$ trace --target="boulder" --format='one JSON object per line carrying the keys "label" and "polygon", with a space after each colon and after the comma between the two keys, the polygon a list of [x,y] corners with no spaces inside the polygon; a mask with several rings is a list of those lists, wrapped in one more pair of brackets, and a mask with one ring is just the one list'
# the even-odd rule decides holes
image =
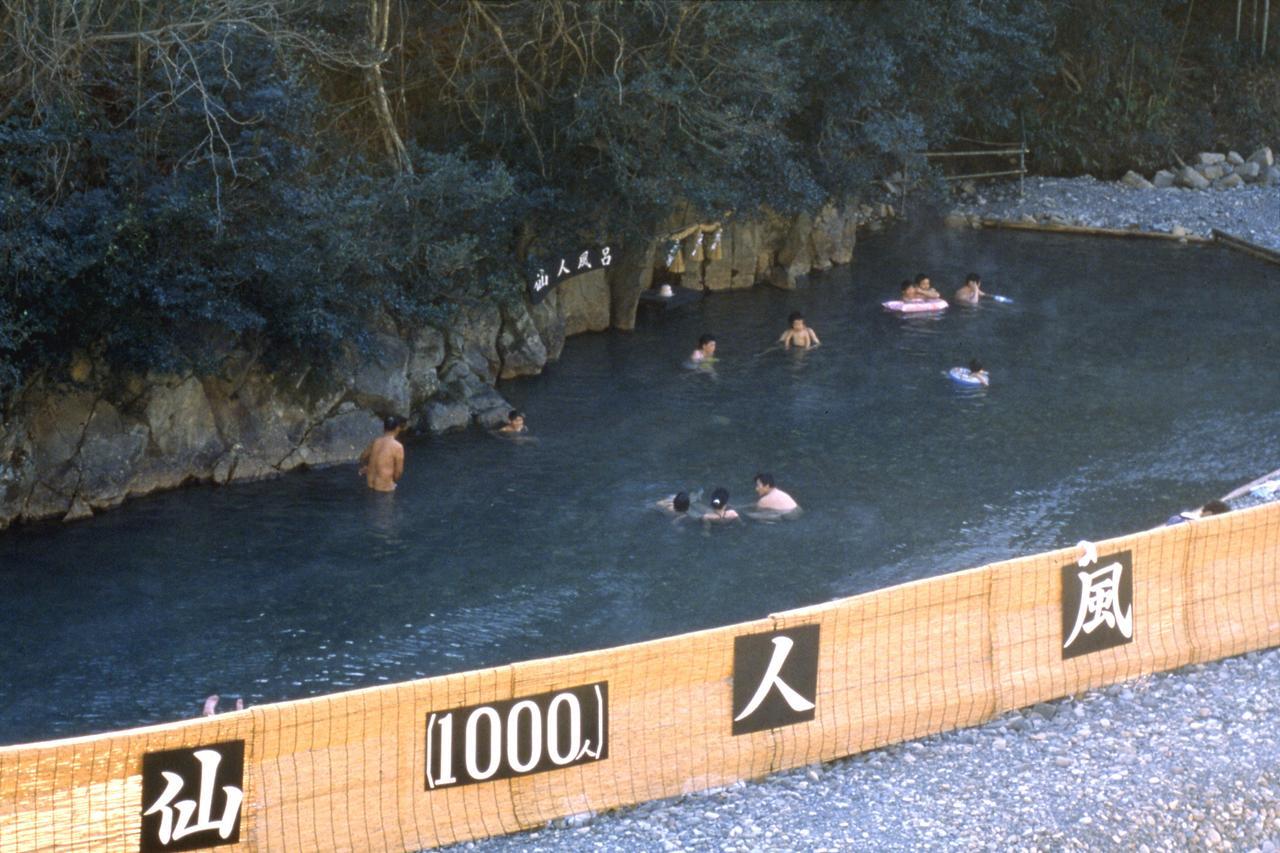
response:
{"label": "boulder", "polygon": [[437,369],[444,360],[446,348],[444,333],[430,326],[422,326],[412,336],[409,346],[410,353],[406,371],[410,400],[409,411],[420,412],[425,405],[437,392],[439,388]]}
{"label": "boulder", "polygon": [[568,280],[558,287],[559,302],[564,316],[566,337],[589,331],[601,331],[609,328],[611,313],[611,297],[605,269],[597,269]]}
{"label": "boulder", "polygon": [[1210,181],[1214,181],[1222,178],[1227,174],[1227,170],[1220,164],[1213,164],[1211,165],[1205,165],[1198,168],[1199,173],[1205,178]]}
{"label": "boulder", "polygon": [[957,211],[953,211],[944,218],[944,226],[952,228],[962,228],[967,227],[969,223],[967,217],[964,213]]}
{"label": "boulder", "polygon": [[282,463],[281,467],[288,469],[301,466],[314,466],[347,462],[357,458],[370,441],[382,434],[382,424],[380,418],[348,401],[342,404],[333,415],[324,419],[307,431],[302,442],[292,455]]}
{"label": "boulder", "polygon": [[832,250],[831,258],[832,264],[847,264],[852,261],[857,240],[857,230],[859,223],[859,217],[852,204],[847,204],[839,214],[839,228],[835,245]]}
{"label": "boulder", "polygon": [[505,379],[538,374],[547,360],[546,348],[525,302],[521,299],[501,306],[502,323],[496,344],[500,361],[499,378]]}
{"label": "boulder", "polygon": [[739,220],[731,223],[726,230],[727,245],[726,257],[731,259],[731,288],[741,289],[753,287],[757,280],[757,256],[760,250],[761,227],[756,223],[743,220]]}
{"label": "boulder", "polygon": [[610,322],[616,329],[633,330],[640,294],[652,285],[654,258],[657,251],[658,241],[652,240],[635,246],[624,245],[617,249],[606,273],[606,279],[610,295]]}
{"label": "boulder", "polygon": [[529,312],[547,354],[547,361],[553,361],[559,358],[564,347],[566,324],[564,314],[560,309],[559,294],[553,290],[539,303],[530,307]]}
{"label": "boulder", "polygon": [[351,378],[350,389],[351,398],[362,408],[384,415],[408,413],[411,400],[407,371],[410,354],[409,347],[397,336],[385,333],[376,333],[372,337],[365,352],[359,354],[357,364]]}
{"label": "boulder", "polygon": [[[805,212],[796,216],[787,230],[777,254],[777,264],[784,268],[792,289],[797,279],[806,275],[813,269],[812,233],[814,226],[814,218]],[[771,273],[770,283],[775,284]]]}
{"label": "boulder", "polygon": [[1190,166],[1184,166],[1178,172],[1177,181],[1178,185],[1192,189],[1207,189],[1210,185],[1210,181],[1203,175]]}
{"label": "boulder", "polygon": [[721,242],[722,259],[716,260],[707,260],[703,265],[703,288],[707,290],[719,291],[731,289],[733,285],[733,275],[732,250],[729,241],[728,230],[722,235]]}
{"label": "boulder", "polygon": [[811,236],[812,260],[812,269],[825,270],[832,266],[835,252],[842,235],[843,223],[835,205],[828,203],[822,208],[814,219]]}
{"label": "boulder", "polygon": [[1273,153],[1270,147],[1264,146],[1255,151],[1248,159],[1247,162],[1257,163],[1262,167],[1272,167],[1275,163]]}
{"label": "boulder", "polygon": [[[284,401],[270,376],[254,368],[239,383],[222,377],[207,377],[202,383],[219,432],[234,454],[230,459],[220,459],[215,468],[215,479],[219,465],[224,471],[234,463],[235,479],[255,479],[276,473],[278,464],[289,456],[305,434],[307,427],[321,416],[314,417],[294,403]],[[342,391],[313,400],[309,408],[313,412],[324,412],[338,403]]]}
{"label": "boulder", "polygon": [[1202,152],[1197,155],[1197,161],[1199,165],[1206,166],[1223,163],[1227,159],[1225,155],[1220,153],[1206,152]]}
{"label": "boulder", "polygon": [[1244,158],[1236,151],[1233,150],[1228,152],[1226,157],[1226,161],[1233,166],[1239,166],[1245,162]]}
{"label": "boulder", "polygon": [[1172,171],[1166,170],[1158,170],[1153,177],[1152,184],[1157,188],[1162,189],[1174,186],[1177,177]]}
{"label": "boulder", "polygon": [[456,430],[464,429],[471,423],[471,412],[465,403],[445,401],[434,401],[427,405],[424,418],[424,425],[432,434],[437,435]]}
{"label": "boulder", "polygon": [[120,504],[129,493],[136,467],[147,449],[151,435],[145,423],[123,414],[111,403],[100,399],[95,406],[84,433],[74,464],[79,471],[78,496],[95,509],[109,508]]}
{"label": "boulder", "polygon": [[1246,162],[1236,168],[1235,173],[1247,182],[1256,182],[1262,174],[1263,170],[1260,164],[1256,162]]}
{"label": "boulder", "polygon": [[1121,182],[1130,187],[1137,189],[1152,189],[1156,186],[1144,177],[1134,171],[1130,170],[1122,177]]}
{"label": "boulder", "polygon": [[1280,167],[1276,167],[1272,166],[1267,171],[1267,176],[1265,180],[1265,185],[1270,186],[1274,186],[1280,184]]}
{"label": "boulder", "polygon": [[34,479],[35,471],[27,426],[24,420],[16,416],[0,424],[0,531],[16,519],[20,518]]}
{"label": "boulder", "polygon": [[1230,174],[1215,182],[1215,187],[1221,189],[1233,189],[1238,188],[1244,185],[1244,180],[1239,174]]}
{"label": "boulder", "polygon": [[500,363],[497,347],[497,341],[502,322],[501,313],[497,305],[487,303],[468,306],[460,310],[446,332],[447,349],[450,355],[460,357],[465,360],[476,374],[491,382],[497,379]]}
{"label": "boulder", "polygon": [[778,289],[785,290],[792,290],[796,289],[797,283],[796,277],[791,274],[786,267],[780,265],[776,265],[771,268],[765,281],[769,285]]}
{"label": "boulder", "polygon": [[152,384],[145,403],[144,416],[155,449],[159,454],[179,467],[190,469],[205,469],[225,450],[217,431],[217,426],[202,384],[193,375],[180,379],[176,377]]}

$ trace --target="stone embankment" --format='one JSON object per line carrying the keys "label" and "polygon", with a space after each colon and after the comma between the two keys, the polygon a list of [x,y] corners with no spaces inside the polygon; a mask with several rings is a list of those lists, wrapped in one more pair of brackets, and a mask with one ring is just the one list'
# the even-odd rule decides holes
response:
{"label": "stone embankment", "polygon": [[1276,852],[1280,830],[1280,650],[1273,649],[1142,679],[1008,713],[986,724],[880,749],[831,763],[778,774],[764,780],[627,809],[585,820],[558,821],[547,829],[457,846],[452,849],[491,851],[651,850],[655,851],[858,850],[1132,850],[1136,851],[1227,850]]}
{"label": "stone embankment", "polygon": [[1020,196],[1016,182],[971,191],[947,218],[948,224],[959,227],[1009,226],[1048,230],[1128,233],[1195,241],[1211,240],[1215,229],[1262,247],[1280,252],[1280,172],[1270,148],[1261,148],[1246,159],[1237,154],[1201,153],[1193,166],[1183,166],[1176,172],[1161,169],[1151,182],[1132,171],[1118,182],[1099,181],[1093,178],[1029,178],[1025,183],[1025,196]]}
{"label": "stone embankment", "polygon": [[[567,336],[610,328],[632,329],[640,293],[651,283],[659,240],[618,254],[616,264],[567,280],[536,307],[523,300],[462,309],[448,328],[402,328],[385,319],[375,324],[365,353],[352,348],[334,368],[322,371],[306,363],[266,364],[258,351],[241,345],[219,353],[216,369],[200,375],[118,375],[87,353],[33,380],[0,411],[0,530],[14,522],[47,518],[78,519],[115,506],[128,498],[193,482],[224,483],[268,477],[294,469],[353,461],[380,429],[381,416],[405,413],[417,430],[437,434],[474,425],[488,427],[504,419],[510,407],[493,385],[499,380],[536,374],[559,356]],[[770,216],[725,222],[721,258],[689,264],[680,283],[692,289],[721,290],[750,287],[760,282],[791,289],[804,274],[851,261],[858,226],[874,226],[894,214],[890,206],[847,204],[792,218]],[[690,223],[671,218],[671,234]]]}

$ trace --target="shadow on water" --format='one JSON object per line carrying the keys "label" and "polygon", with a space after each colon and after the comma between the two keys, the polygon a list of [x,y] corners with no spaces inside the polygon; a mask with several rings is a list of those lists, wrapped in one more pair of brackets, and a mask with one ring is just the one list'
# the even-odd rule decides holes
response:
{"label": "shadow on water", "polygon": [[[860,242],[856,264],[819,276],[794,294],[765,289],[721,295],[628,333],[579,336],[542,376],[501,388],[527,415],[535,443],[515,444],[472,432],[410,443],[406,478],[395,496],[367,494],[352,466],[300,473],[276,481],[154,495],[82,524],[37,526],[0,535],[0,620],[8,629],[0,650],[0,742],[15,742],[192,716],[207,692],[241,693],[253,704],[640,640],[734,621],[1073,542],[1141,529],[1275,467],[1280,418],[1274,379],[1280,359],[1271,322],[1280,303],[1266,266],[1212,249],[924,228],[876,234]],[[675,525],[649,505],[679,490],[729,488],[734,507],[749,503],[756,471],[771,471],[806,509],[796,521],[705,530],[700,523]],[[971,268],[1016,303],[951,308],[938,316],[902,318],[880,308],[902,278],[926,269],[947,296]],[[802,310],[824,343],[809,353],[771,349],[792,310]],[[714,377],[680,367],[703,330],[720,340]],[[992,374],[990,389],[959,388],[944,372],[977,357]]]}

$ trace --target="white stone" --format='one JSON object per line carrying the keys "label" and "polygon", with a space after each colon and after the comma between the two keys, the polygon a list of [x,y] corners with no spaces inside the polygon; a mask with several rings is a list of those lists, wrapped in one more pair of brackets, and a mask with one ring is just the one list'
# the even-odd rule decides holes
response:
{"label": "white stone", "polygon": [[1248,162],[1258,163],[1260,166],[1269,167],[1276,165],[1271,147],[1263,146],[1256,151],[1248,158]]}
{"label": "white stone", "polygon": [[1212,165],[1221,163],[1226,160],[1226,155],[1220,153],[1208,152],[1202,152],[1197,155],[1198,163],[1202,165]]}
{"label": "white stone", "polygon": [[1159,170],[1153,177],[1152,182],[1155,187],[1161,189],[1171,187],[1175,184],[1176,179],[1176,175],[1172,172],[1168,170]]}
{"label": "white stone", "polygon": [[1134,171],[1130,170],[1122,177],[1121,182],[1130,187],[1137,189],[1153,189],[1154,185],[1144,177]]}
{"label": "white stone", "polygon": [[1244,185],[1244,180],[1239,174],[1232,174],[1224,177],[1217,184],[1218,187],[1224,189],[1231,189],[1238,188]]}
{"label": "white stone", "polygon": [[1226,161],[1234,166],[1238,166],[1245,162],[1243,157],[1236,151],[1233,150],[1228,152]]}
{"label": "white stone", "polygon": [[1226,169],[1221,165],[1216,164],[1212,165],[1206,165],[1199,168],[1200,173],[1206,178],[1212,181],[1222,178],[1227,174]]}
{"label": "white stone", "polygon": [[1263,169],[1260,163],[1254,162],[1245,162],[1236,169],[1236,175],[1237,175],[1248,181],[1255,181],[1262,175]]}
{"label": "white stone", "polygon": [[1193,189],[1205,189],[1209,187],[1210,181],[1203,175],[1188,165],[1179,170],[1178,177],[1178,183],[1182,186]]}

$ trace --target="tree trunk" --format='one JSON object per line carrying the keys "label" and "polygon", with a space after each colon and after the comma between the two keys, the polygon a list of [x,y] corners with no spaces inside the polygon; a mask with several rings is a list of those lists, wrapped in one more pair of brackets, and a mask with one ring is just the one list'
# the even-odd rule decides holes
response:
{"label": "tree trunk", "polygon": [[396,127],[382,73],[382,67],[386,60],[386,50],[389,38],[390,0],[370,0],[370,44],[375,59],[367,70],[367,78],[373,94],[375,110],[388,156],[399,172],[413,174],[413,167],[402,139]]}

